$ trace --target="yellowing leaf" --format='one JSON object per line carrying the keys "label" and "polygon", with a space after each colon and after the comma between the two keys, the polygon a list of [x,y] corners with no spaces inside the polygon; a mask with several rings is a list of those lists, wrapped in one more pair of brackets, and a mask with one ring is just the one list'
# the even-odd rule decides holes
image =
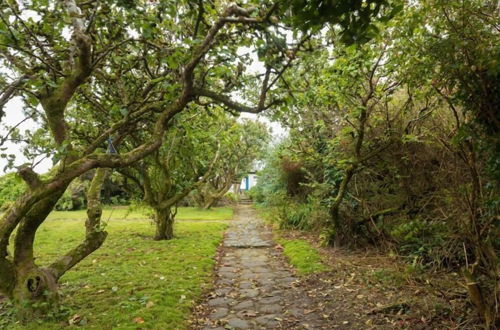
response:
{"label": "yellowing leaf", "polygon": [[146,322],[145,321],[144,319],[140,317],[137,317],[133,319],[133,322],[138,324],[142,324]]}

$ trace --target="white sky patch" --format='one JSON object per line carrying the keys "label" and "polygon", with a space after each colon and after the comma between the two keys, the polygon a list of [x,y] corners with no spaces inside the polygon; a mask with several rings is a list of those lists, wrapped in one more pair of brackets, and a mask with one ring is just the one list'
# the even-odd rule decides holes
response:
{"label": "white sky patch", "polygon": [[[24,103],[20,97],[14,97],[4,106],[5,115],[2,119],[2,125],[13,126],[25,119],[23,111]],[[37,163],[38,160],[27,159],[22,153],[23,143],[14,143],[10,141],[6,141],[2,147],[7,149],[1,152],[3,153],[16,155],[15,156],[14,166],[19,166],[26,163]],[[42,174],[47,172],[52,166],[52,161],[48,159],[43,160],[34,168],[35,172]],[[28,119],[17,127],[23,133],[27,130],[34,130],[40,127],[35,121]],[[0,174],[15,171],[15,168],[4,171],[4,168],[8,163],[6,159],[0,157]],[[2,136],[7,133],[3,127],[0,129],[0,133]]]}
{"label": "white sky patch", "polygon": [[137,39],[140,37],[140,33],[137,30],[130,27],[127,27],[126,30],[128,34],[131,38]]}
{"label": "white sky patch", "polygon": [[266,117],[264,115],[260,114],[259,115],[250,113],[241,113],[240,118],[248,119],[264,123],[271,129],[272,139],[274,141],[279,141],[286,137],[288,134],[288,130],[282,126],[281,125],[281,124],[277,122],[271,121]]}
{"label": "white sky patch", "polygon": [[[250,119],[256,121],[265,123],[271,130],[272,138],[274,140],[280,140],[288,135],[288,131],[279,124],[279,123],[271,121],[262,114],[241,113],[240,118]],[[258,60],[257,52],[254,48],[248,47],[239,47],[237,50],[237,55],[242,56],[248,54],[251,60],[251,65],[246,68],[246,73],[250,75],[256,75],[265,73],[264,63]],[[246,104],[245,100],[241,96],[239,93],[235,93],[232,95],[236,101]]]}
{"label": "white sky patch", "polygon": [[261,74],[265,73],[264,63],[258,60],[257,52],[254,48],[246,47],[239,47],[237,50],[237,55],[240,56],[248,55],[251,61],[251,65],[246,67],[246,74],[253,75]]}
{"label": "white sky patch", "polygon": [[37,13],[36,11],[32,10],[28,10],[24,9],[21,13],[20,17],[24,20],[27,21],[30,19],[34,21],[34,22],[38,22],[41,20],[42,16]]}
{"label": "white sky patch", "polygon": [[65,26],[62,30],[61,34],[65,40],[69,42],[71,40],[72,36],[72,32],[70,27],[69,26]]}

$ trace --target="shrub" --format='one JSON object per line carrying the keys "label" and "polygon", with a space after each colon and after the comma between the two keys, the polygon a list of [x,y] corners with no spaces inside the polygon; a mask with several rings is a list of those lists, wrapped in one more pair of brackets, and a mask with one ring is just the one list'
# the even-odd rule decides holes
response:
{"label": "shrub", "polygon": [[59,200],[55,207],[56,210],[63,211],[67,211],[85,209],[86,207],[86,192],[89,185],[89,181],[78,178],[72,182],[66,190],[63,195]]}
{"label": "shrub", "polygon": [[423,221],[419,219],[415,219],[410,221],[404,220],[393,228],[390,234],[398,243],[398,252],[411,258],[414,264],[419,263],[423,265],[430,265],[434,263],[440,264],[440,260],[435,259],[442,259],[445,253],[441,250],[445,241],[446,229],[443,225],[436,223]]}
{"label": "shrub", "polygon": [[26,186],[22,180],[22,179],[18,177],[15,173],[10,173],[0,177],[0,210],[4,210],[8,208],[12,202],[16,200],[25,190]]}
{"label": "shrub", "polygon": [[311,213],[311,206],[307,203],[296,203],[289,201],[288,203],[284,203],[276,208],[277,216],[280,228],[285,229],[296,229],[303,230],[310,229],[310,224],[309,217]]}

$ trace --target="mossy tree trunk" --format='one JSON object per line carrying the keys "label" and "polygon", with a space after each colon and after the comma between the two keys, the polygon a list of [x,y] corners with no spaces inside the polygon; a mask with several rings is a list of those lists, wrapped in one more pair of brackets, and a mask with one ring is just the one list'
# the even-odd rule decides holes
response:
{"label": "mossy tree trunk", "polygon": [[103,168],[96,169],[96,171],[87,193],[87,219],[85,224],[86,230],[86,235],[83,242],[50,265],[49,269],[55,274],[56,278],[60,278],[65,273],[82,260],[100,247],[104,242],[107,236],[107,232],[103,230],[101,222],[102,211],[102,207],[100,195],[102,186],[109,174],[110,170]]}
{"label": "mossy tree trunk", "polygon": [[36,231],[52,210],[60,197],[64,192],[63,188],[51,196],[44,199],[37,203],[24,217],[19,225],[14,242],[14,252],[12,266],[14,272],[13,283],[11,287],[10,297],[16,305],[21,319],[42,316],[56,304],[58,300],[57,287],[57,277],[48,269],[39,267],[35,262],[33,248]]}
{"label": "mossy tree trunk", "polygon": [[340,215],[340,207],[344,199],[347,192],[347,188],[354,174],[356,169],[356,165],[351,165],[345,172],[344,176],[340,185],[336,196],[330,208],[330,215],[331,221],[333,228],[332,237],[328,238],[331,240],[333,239],[333,243],[335,247],[339,247],[349,241],[350,235],[352,231],[350,224],[343,220]]}
{"label": "mossy tree trunk", "polygon": [[174,238],[174,232],[173,228],[174,222],[174,218],[175,216],[170,207],[169,208],[163,209],[159,208],[154,210],[155,212],[155,218],[156,232],[154,238],[156,240],[169,240]]}
{"label": "mossy tree trunk", "polygon": [[[154,211],[154,220],[156,229],[154,237],[155,240],[169,240],[175,237],[173,228],[175,217],[177,213],[177,206],[179,202],[195,189],[201,186],[208,178],[219,156],[219,146],[210,165],[204,175],[200,177],[198,171],[193,174],[189,184],[181,188],[176,184],[169,167],[170,161],[170,157],[175,153],[169,153],[163,158],[159,157],[159,152],[155,154],[153,166],[149,169],[144,166],[136,166],[137,171],[142,179],[134,178],[134,182],[138,184],[144,192],[144,200]],[[158,184],[158,178],[161,178],[161,184]],[[169,146],[173,149],[174,141]]]}
{"label": "mossy tree trunk", "polygon": [[223,177],[219,176],[214,180],[209,180],[202,189],[199,189],[198,198],[199,206],[204,209],[207,210],[216,205],[230,189],[233,183],[235,177],[235,173],[231,172]]}
{"label": "mossy tree trunk", "polygon": [[102,211],[100,201],[100,189],[107,175],[108,169],[98,169],[93,179],[87,195],[88,203],[85,240],[77,247],[46,268],[42,268],[35,263],[33,248],[36,231],[50,213],[65,189],[60,189],[55,193],[39,202],[25,215],[18,228],[14,243],[14,254],[11,262],[8,258],[1,260],[0,278],[2,285],[2,292],[8,296],[16,305],[21,319],[37,318],[45,315],[48,311],[57,306],[58,300],[58,280],[63,274],[102,245],[107,233],[101,230],[100,221]]}

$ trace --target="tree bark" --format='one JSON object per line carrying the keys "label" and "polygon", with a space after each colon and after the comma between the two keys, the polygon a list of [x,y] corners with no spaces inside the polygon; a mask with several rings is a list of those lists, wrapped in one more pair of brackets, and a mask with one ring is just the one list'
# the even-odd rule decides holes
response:
{"label": "tree bark", "polygon": [[154,209],[155,215],[156,233],[154,239],[157,240],[169,240],[174,238],[173,227],[174,222],[174,218],[170,208],[159,208]]}
{"label": "tree bark", "polygon": [[203,209],[206,210],[208,210],[219,200],[215,198],[207,198],[206,197],[205,202],[203,205]]}
{"label": "tree bark", "polygon": [[[224,195],[228,192],[232,185],[234,180],[234,175],[232,175],[227,177],[222,188],[218,190],[217,191],[217,187],[215,187],[216,192],[212,194],[209,187],[204,191],[206,192],[200,192],[200,193],[205,195],[202,198],[203,204],[201,204],[203,209],[207,210],[214,206]],[[207,184],[210,185],[210,183]]]}
{"label": "tree bark", "polygon": [[333,234],[334,235],[333,239],[334,246],[337,247],[343,245],[348,238],[350,230],[349,225],[340,220],[340,206],[343,201],[345,196],[347,192],[347,187],[354,174],[356,168],[353,164],[347,169],[340,186],[338,192],[332,205],[330,208],[330,216],[334,231]]}
{"label": "tree bark", "polygon": [[101,212],[100,193],[101,187],[109,171],[108,169],[97,169],[87,194],[88,204],[86,227],[86,237],[84,242],[48,267],[42,268],[36,265],[33,253],[33,246],[36,232],[66,189],[61,189],[35,204],[26,214],[20,222],[14,242],[14,253],[12,262],[7,258],[0,260],[0,288],[16,305],[21,319],[37,318],[45,315],[53,308],[57,306],[58,298],[58,279],[76,264],[102,245],[108,233],[101,230],[100,224]]}
{"label": "tree bark", "polygon": [[14,253],[12,265],[14,272],[14,281],[10,295],[17,308],[20,319],[37,318],[44,315],[56,305],[58,300],[57,283],[57,279],[51,272],[36,265],[33,253],[33,247],[36,231],[49,214],[66,189],[60,189],[50,196],[43,199],[37,203],[28,211],[19,224],[14,242]]}

